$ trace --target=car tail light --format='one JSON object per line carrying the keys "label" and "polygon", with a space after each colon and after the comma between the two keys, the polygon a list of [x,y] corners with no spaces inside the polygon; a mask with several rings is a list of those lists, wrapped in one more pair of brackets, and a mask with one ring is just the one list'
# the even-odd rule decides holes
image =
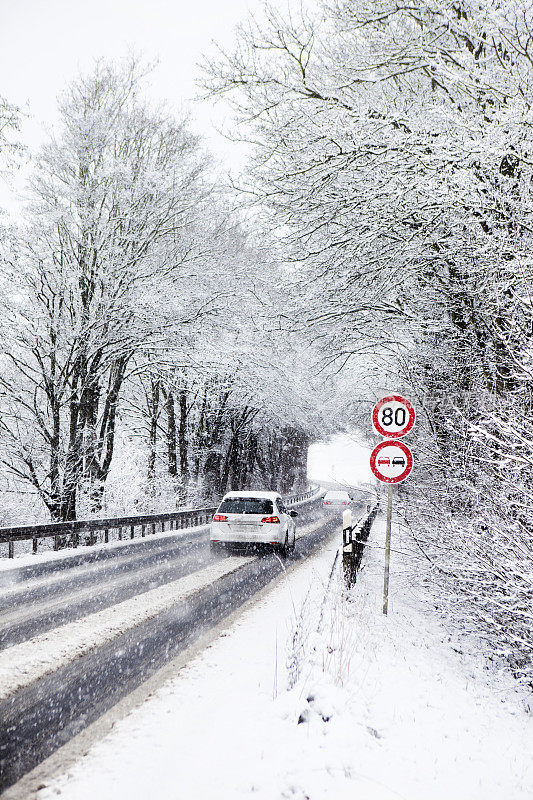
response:
{"label": "car tail light", "polygon": [[278,516],[269,516],[267,517],[263,517],[261,520],[262,523],[279,524],[280,520]]}
{"label": "car tail light", "polygon": [[331,505],[331,501],[326,501],[328,500],[324,501],[324,505]]}
{"label": "car tail light", "polygon": [[219,514],[215,514],[213,518],[213,521],[216,522],[227,522],[228,518],[226,515]]}

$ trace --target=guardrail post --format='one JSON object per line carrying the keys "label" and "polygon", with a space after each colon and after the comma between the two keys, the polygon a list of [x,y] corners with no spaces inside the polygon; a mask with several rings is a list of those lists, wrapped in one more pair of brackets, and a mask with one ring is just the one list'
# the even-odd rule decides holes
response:
{"label": "guardrail post", "polygon": [[141,526],[141,537],[144,538],[145,536],[145,526],[143,523]]}
{"label": "guardrail post", "polygon": [[104,529],[104,543],[108,543],[109,541],[109,531],[106,527],[106,529]]}
{"label": "guardrail post", "polygon": [[10,558],[14,558],[14,542],[13,540],[9,540],[8,545],[8,557]]}
{"label": "guardrail post", "polygon": [[353,541],[352,512],[350,508],[343,512],[343,572],[345,581],[350,588],[355,582],[355,570],[353,546]]}
{"label": "guardrail post", "polygon": [[363,520],[363,521],[354,526],[352,524],[351,510],[348,510],[343,513],[343,572],[346,583],[349,589],[356,583],[357,571],[361,563],[365,544],[368,538],[372,524],[378,511],[377,504]]}
{"label": "guardrail post", "polygon": [[32,541],[32,551],[35,555],[37,552],[38,545],[38,541],[37,537],[34,537]]}
{"label": "guardrail post", "polygon": [[131,525],[130,530],[130,538],[133,539],[134,537],[135,530],[135,526],[133,525]]}

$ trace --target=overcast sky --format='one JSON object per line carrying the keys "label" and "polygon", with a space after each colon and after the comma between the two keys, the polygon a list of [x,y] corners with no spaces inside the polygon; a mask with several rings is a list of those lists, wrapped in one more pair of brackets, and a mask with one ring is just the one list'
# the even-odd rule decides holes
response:
{"label": "overcast sky", "polygon": [[330,483],[335,482],[349,486],[355,486],[361,483],[375,483],[369,466],[370,448],[359,441],[357,434],[349,435],[342,434],[333,437],[325,442],[318,441],[309,447],[308,468],[308,476],[311,481]]}
{"label": "overcast sky", "polygon": [[[57,95],[79,72],[90,70],[94,60],[102,56],[119,58],[132,49],[160,62],[153,78],[154,95],[167,100],[177,111],[199,91],[195,83],[200,73],[197,65],[204,55],[214,51],[213,39],[231,49],[235,26],[246,18],[247,11],[259,10],[262,0],[0,0],[0,95],[31,112],[31,119],[24,123],[23,138],[32,147],[42,140],[42,126],[54,122]],[[243,147],[226,143],[213,129],[213,122],[220,127],[226,112],[205,102],[193,109],[194,127],[206,136],[209,146],[232,168],[240,167],[244,157]]]}

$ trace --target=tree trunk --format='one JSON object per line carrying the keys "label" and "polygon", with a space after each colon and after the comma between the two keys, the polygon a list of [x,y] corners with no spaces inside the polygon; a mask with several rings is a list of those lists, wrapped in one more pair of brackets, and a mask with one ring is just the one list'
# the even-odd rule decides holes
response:
{"label": "tree trunk", "polygon": [[188,452],[187,431],[187,393],[183,388],[179,394],[179,407],[180,411],[178,436],[180,463],[180,470],[182,482],[185,489],[189,480]]}
{"label": "tree trunk", "polygon": [[149,425],[149,448],[147,474],[148,485],[153,489],[153,483],[155,475],[156,452],[157,440],[157,428],[159,412],[160,394],[160,381],[155,381],[151,380],[151,393],[148,399]]}
{"label": "tree trunk", "polygon": [[178,475],[177,456],[176,420],[174,404],[174,397],[172,391],[168,391],[165,401],[165,406],[167,414],[167,443],[168,465],[168,473],[172,479],[176,479]]}

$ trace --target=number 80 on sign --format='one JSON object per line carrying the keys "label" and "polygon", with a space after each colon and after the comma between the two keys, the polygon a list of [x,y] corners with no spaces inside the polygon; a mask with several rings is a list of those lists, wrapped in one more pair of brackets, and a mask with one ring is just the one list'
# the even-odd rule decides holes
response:
{"label": "number 80 on sign", "polygon": [[381,399],[374,407],[372,413],[372,423],[376,432],[382,436],[389,438],[400,438],[407,434],[414,426],[416,417],[415,410],[409,401],[405,398],[399,395],[390,395]]}

